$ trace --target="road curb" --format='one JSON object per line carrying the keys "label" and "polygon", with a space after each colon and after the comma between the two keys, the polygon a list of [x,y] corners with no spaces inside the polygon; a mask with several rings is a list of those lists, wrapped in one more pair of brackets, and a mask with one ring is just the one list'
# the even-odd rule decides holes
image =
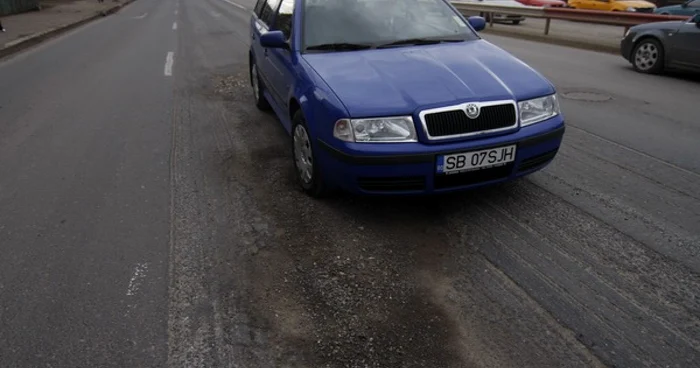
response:
{"label": "road curb", "polygon": [[606,53],[619,54],[619,46],[604,45],[602,44],[577,40],[571,40],[553,37],[551,36],[530,34],[488,27],[482,31],[482,33],[521,39],[531,41],[575,48]]}
{"label": "road curb", "polygon": [[100,18],[102,18],[115,13],[136,0],[127,0],[126,2],[117,5],[113,7],[81,20],[58,28],[49,29],[48,31],[39,32],[25,38],[18,42],[16,41],[9,46],[4,47],[0,49],[0,59],[2,59],[33,46],[37,45],[47,40],[74,29]]}

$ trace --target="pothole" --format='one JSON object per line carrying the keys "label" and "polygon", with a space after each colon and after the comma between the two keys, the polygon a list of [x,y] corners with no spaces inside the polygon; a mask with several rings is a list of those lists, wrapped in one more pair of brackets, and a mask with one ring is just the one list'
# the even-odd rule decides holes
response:
{"label": "pothole", "polygon": [[595,102],[603,102],[607,101],[612,100],[612,96],[605,94],[596,92],[578,91],[573,91],[567,92],[561,94],[562,97],[568,99],[580,101]]}

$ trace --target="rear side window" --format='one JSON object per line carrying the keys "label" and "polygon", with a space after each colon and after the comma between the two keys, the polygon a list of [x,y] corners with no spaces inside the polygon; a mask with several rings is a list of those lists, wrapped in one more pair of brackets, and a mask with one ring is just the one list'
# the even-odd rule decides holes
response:
{"label": "rear side window", "polygon": [[278,13],[276,20],[276,28],[284,33],[287,38],[290,38],[292,29],[293,15],[295,0],[282,0]]}
{"label": "rear side window", "polygon": [[274,18],[275,13],[280,2],[280,0],[267,0],[264,5],[259,18],[265,23],[269,26],[271,25]]}

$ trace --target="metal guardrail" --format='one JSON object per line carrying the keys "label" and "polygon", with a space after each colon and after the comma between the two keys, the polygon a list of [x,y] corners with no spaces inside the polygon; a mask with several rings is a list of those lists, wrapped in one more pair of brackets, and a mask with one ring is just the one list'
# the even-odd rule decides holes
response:
{"label": "metal guardrail", "polygon": [[681,20],[685,20],[689,18],[688,16],[677,16],[648,13],[621,12],[586,10],[556,7],[513,6],[484,4],[470,2],[456,1],[451,1],[452,5],[463,14],[468,15],[474,15],[470,13],[489,14],[489,23],[493,28],[494,14],[515,15],[520,15],[525,17],[546,19],[544,32],[545,36],[549,34],[551,20],[565,20],[625,27],[625,32],[629,27],[640,24],[662,21]]}

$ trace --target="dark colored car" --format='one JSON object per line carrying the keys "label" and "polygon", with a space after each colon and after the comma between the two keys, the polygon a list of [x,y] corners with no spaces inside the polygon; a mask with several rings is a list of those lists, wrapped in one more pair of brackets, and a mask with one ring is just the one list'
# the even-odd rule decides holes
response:
{"label": "dark colored car", "polygon": [[630,28],[621,42],[621,55],[630,62],[637,71],[645,73],[659,73],[667,69],[679,69],[693,71],[700,71],[700,13],[684,21],[676,21],[656,22],[639,25]]}
{"label": "dark colored car", "polygon": [[658,8],[676,5],[680,5],[686,2],[688,0],[652,0],[651,2],[655,4]]}
{"label": "dark colored car", "polygon": [[696,14],[700,13],[700,0],[690,0],[681,4],[675,5],[665,6],[655,9],[654,13],[658,14],[669,15],[692,16]]}

